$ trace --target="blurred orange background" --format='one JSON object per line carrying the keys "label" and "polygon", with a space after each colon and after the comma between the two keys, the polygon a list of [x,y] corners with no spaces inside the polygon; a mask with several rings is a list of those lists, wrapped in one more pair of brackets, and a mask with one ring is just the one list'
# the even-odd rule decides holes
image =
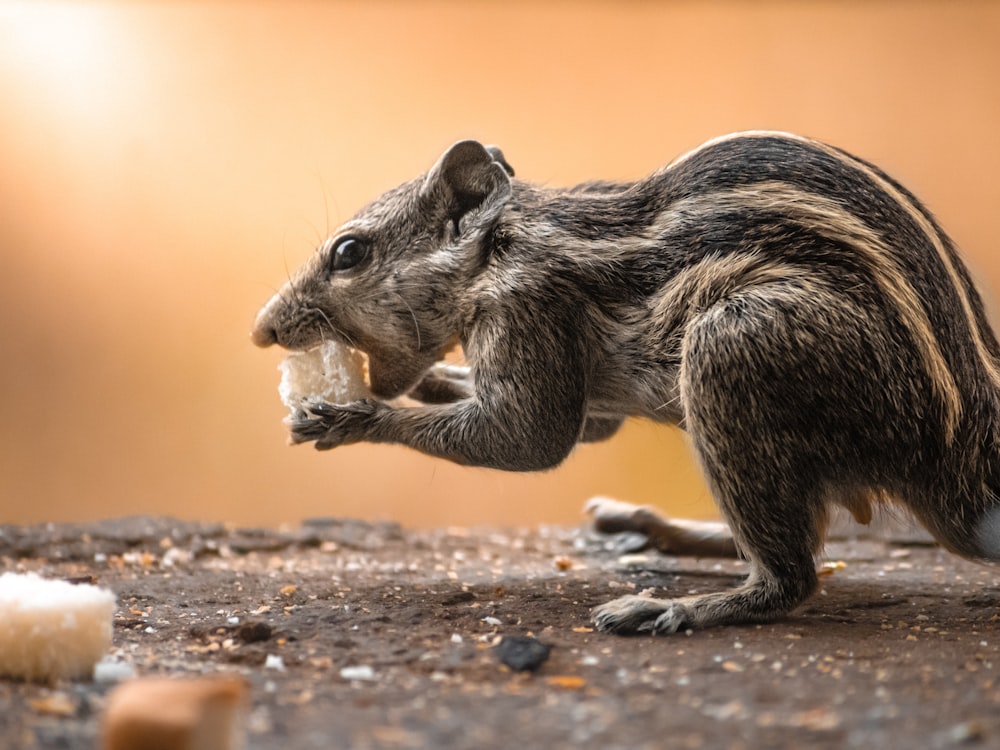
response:
{"label": "blurred orange background", "polygon": [[267,525],[321,514],[396,519],[412,526],[577,521],[582,501],[597,492],[660,505],[678,515],[707,516],[714,510],[677,430],[638,422],[606,444],[581,447],[561,468],[535,476],[456,467],[397,447],[354,446],[323,454],[286,446],[275,368],[282,353],[254,349],[246,336],[257,309],[328,232],[374,195],[425,170],[452,141],[470,136],[500,145],[522,178],[553,184],[639,177],[709,137],[743,128],[773,128],[801,132],[840,145],[884,166],[926,200],[957,240],[989,289],[1000,289],[996,244],[1000,234],[1000,4],[983,2],[392,2],[48,3],[0,3],[0,522],[58,521],[146,513]]}

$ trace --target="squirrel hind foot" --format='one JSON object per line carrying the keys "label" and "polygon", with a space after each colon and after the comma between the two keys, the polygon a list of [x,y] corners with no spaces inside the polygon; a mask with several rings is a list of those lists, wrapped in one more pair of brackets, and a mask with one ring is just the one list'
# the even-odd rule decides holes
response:
{"label": "squirrel hind foot", "polygon": [[592,612],[592,620],[599,631],[623,635],[647,633],[654,634],[668,634],[722,625],[733,625],[770,622],[784,616],[809,595],[815,586],[815,575],[811,580],[791,581],[784,585],[773,579],[753,579],[751,575],[751,581],[733,590],[671,599],[660,599],[631,595],[613,600],[597,607]]}

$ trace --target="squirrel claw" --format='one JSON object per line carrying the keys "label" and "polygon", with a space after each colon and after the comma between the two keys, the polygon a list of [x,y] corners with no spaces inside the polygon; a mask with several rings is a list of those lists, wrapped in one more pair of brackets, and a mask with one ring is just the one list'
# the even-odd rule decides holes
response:
{"label": "squirrel claw", "polygon": [[303,410],[297,411],[286,420],[289,427],[289,444],[295,445],[319,439],[326,433],[327,429],[323,416],[315,414],[311,409],[307,411]]}
{"label": "squirrel claw", "polygon": [[369,399],[363,399],[346,404],[333,404],[317,400],[311,400],[303,403],[302,408],[289,417],[290,441],[292,445],[314,441],[316,450],[327,450],[346,444],[365,439],[368,421],[377,411],[379,402]]}

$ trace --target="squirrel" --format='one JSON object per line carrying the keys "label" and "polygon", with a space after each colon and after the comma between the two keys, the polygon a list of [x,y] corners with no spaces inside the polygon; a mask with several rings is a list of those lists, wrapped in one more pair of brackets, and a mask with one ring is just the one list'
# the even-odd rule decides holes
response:
{"label": "squirrel", "polygon": [[[593,609],[593,621],[601,631],[666,633],[718,625],[772,621],[802,603],[818,586],[815,565],[831,505],[841,505],[866,524],[876,507],[889,502],[907,507],[945,548],[970,559],[1000,559],[1000,350],[981,299],[953,243],[918,199],[876,166],[835,147],[786,132],[752,131],[715,138],[637,182],[589,182],[561,190],[517,179],[500,149],[467,139],[450,147],[426,174],[384,193],[334,233],[260,312],[251,333],[254,343],[303,350],[331,338],[368,354],[371,398],[344,404],[308,403],[290,419],[291,440],[324,449],[361,441],[399,444],[462,464],[523,472],[556,467],[579,442],[606,440],[631,416],[678,425],[686,431],[725,524],[674,522],[647,509],[600,499],[590,504],[600,529],[639,529],[673,552],[744,556],[750,568],[745,582],[733,590],[671,599],[625,596]],[[439,364],[446,352],[460,343],[469,367]],[[403,394],[423,403],[406,406],[386,402]]]}

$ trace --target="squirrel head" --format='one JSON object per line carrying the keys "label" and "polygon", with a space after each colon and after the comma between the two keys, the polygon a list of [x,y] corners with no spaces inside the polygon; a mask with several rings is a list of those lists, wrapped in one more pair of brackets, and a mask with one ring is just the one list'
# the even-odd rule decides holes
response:
{"label": "squirrel head", "polygon": [[352,346],[368,354],[371,391],[379,398],[392,398],[408,391],[456,340],[461,328],[460,301],[489,256],[489,235],[511,195],[512,170],[498,148],[470,140],[454,143],[424,176],[394,188],[370,203],[333,234],[258,313],[251,336],[258,346],[280,345],[292,350],[307,350],[330,338]]}

